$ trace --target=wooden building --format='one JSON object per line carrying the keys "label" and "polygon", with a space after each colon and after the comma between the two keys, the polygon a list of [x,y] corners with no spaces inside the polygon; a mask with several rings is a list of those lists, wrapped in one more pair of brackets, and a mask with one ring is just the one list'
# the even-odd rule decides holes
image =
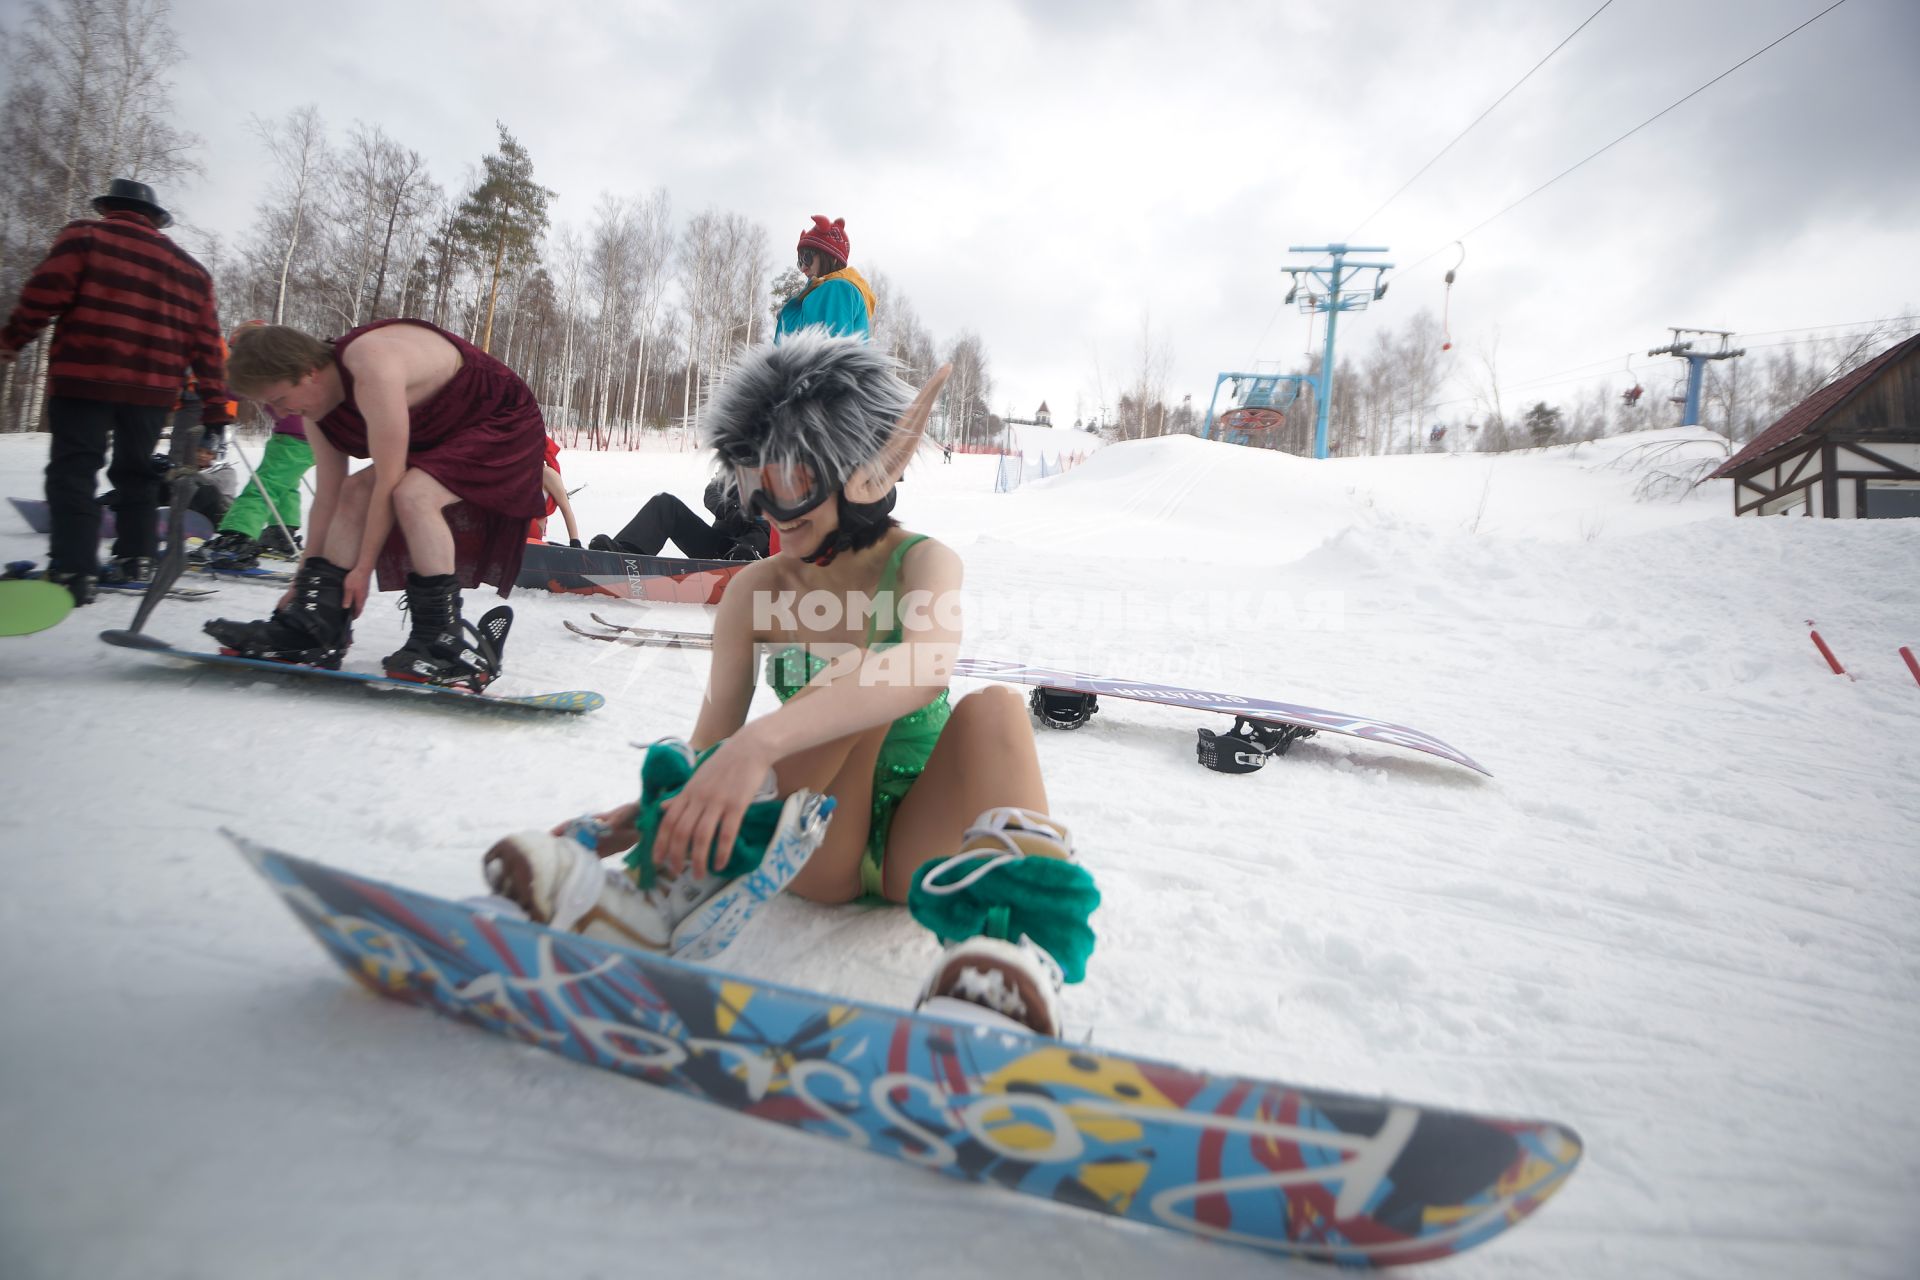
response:
{"label": "wooden building", "polygon": [[1799,515],[1833,518],[1920,517],[1920,334],[1895,345],[1852,372],[1817,390],[1740,449],[1709,478],[1732,478],[1735,515]]}

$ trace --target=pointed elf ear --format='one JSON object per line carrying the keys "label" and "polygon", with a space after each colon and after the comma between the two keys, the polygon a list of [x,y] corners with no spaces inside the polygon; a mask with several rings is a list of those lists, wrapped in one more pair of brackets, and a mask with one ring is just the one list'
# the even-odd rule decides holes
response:
{"label": "pointed elf ear", "polygon": [[849,478],[844,491],[849,502],[862,505],[878,502],[899,482],[918,447],[924,434],[931,410],[952,370],[950,364],[941,366],[920,389],[914,400],[896,424],[881,454]]}

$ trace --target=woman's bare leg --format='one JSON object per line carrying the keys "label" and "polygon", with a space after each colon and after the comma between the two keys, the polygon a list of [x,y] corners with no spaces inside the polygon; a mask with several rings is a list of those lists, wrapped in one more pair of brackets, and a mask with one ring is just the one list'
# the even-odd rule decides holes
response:
{"label": "woman's bare leg", "polygon": [[889,901],[906,902],[914,873],[926,862],[958,852],[966,826],[990,807],[1013,806],[1047,812],[1047,798],[1026,703],[1011,687],[996,685],[969,694],[956,703],[924,770],[897,809],[889,834],[883,869],[883,893]]}
{"label": "woman's bare leg", "polygon": [[871,821],[874,770],[880,747],[890,726],[884,725],[804,751],[780,762],[776,768],[780,793],[785,796],[802,787],[833,796],[836,806],[825,837],[786,891],[814,901],[830,904],[850,902],[862,895],[860,865],[866,849]]}

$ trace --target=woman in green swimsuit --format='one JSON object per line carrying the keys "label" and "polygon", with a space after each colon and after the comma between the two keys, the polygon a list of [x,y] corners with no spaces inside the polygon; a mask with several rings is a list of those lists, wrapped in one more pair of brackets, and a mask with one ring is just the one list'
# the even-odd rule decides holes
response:
{"label": "woman in green swimsuit", "polygon": [[[1057,987],[1082,976],[1093,938],[1085,920],[1099,899],[1088,874],[1073,861],[1067,829],[1050,817],[1027,709],[1018,694],[997,684],[948,703],[948,679],[961,642],[962,561],[950,547],[900,528],[891,516],[895,486],[917,448],[946,369],[913,396],[885,355],[863,342],[808,330],[746,356],[708,402],[700,425],[749,513],[772,520],[781,550],[735,575],[717,609],[709,686],[690,743],[656,743],[643,770],[642,799],[586,820],[502,840],[487,856],[488,880],[538,920],[660,949],[681,949],[675,927],[757,861],[811,792],[833,799],[832,821],[786,888],[816,902],[903,902],[949,946],[920,998],[923,1007],[949,1016],[1009,1019],[1047,1035],[1058,1034]],[[762,655],[778,709],[749,718]],[[602,874],[596,860],[632,847],[626,867]]]}

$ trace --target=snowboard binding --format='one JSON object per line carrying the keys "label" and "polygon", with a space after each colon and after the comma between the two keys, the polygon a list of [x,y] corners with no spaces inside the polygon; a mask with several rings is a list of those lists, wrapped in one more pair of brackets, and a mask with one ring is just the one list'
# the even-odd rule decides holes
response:
{"label": "snowboard binding", "polygon": [[317,556],[306,561],[295,576],[291,600],[264,620],[244,621],[213,619],[201,628],[219,643],[223,655],[338,670],[352,639],[351,618],[344,601],[345,569]]}
{"label": "snowboard binding", "polygon": [[1234,727],[1224,734],[1203,728],[1197,731],[1196,755],[1199,763],[1217,772],[1241,774],[1257,771],[1273,756],[1285,754],[1295,742],[1314,735],[1315,729],[1236,717]]}
{"label": "snowboard binding", "polygon": [[454,617],[451,628],[411,636],[403,648],[382,660],[385,673],[391,678],[466,690],[481,693],[500,673],[505,641],[512,622],[512,609],[503,605],[491,609],[477,624]]}
{"label": "snowboard binding", "polygon": [[1072,730],[1084,726],[1098,709],[1096,694],[1045,687],[1036,687],[1031,691],[1028,701],[1033,715],[1048,727],[1060,730]]}

